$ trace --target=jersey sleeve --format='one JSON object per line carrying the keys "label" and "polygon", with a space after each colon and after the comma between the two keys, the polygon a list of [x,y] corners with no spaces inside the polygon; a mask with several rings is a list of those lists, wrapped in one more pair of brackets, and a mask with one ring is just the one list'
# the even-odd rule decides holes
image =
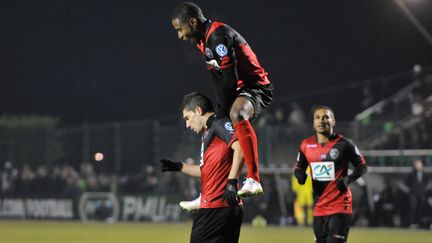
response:
{"label": "jersey sleeve", "polygon": [[219,119],[215,121],[215,125],[214,130],[216,135],[220,138],[230,147],[234,141],[235,142],[237,139],[237,138],[234,131],[233,125],[229,119],[225,118],[221,119]]}
{"label": "jersey sleeve", "polygon": [[234,44],[234,39],[233,35],[230,30],[227,26],[220,26],[212,33],[210,37],[208,42],[208,46],[211,50],[214,55],[213,58],[217,63],[220,70],[228,69],[230,67],[234,66],[236,62],[236,58]]}
{"label": "jersey sleeve", "polygon": [[351,165],[356,166],[362,164],[366,165],[366,162],[363,156],[360,152],[357,147],[352,141],[348,140],[347,141],[346,147],[347,159],[353,164]]}
{"label": "jersey sleeve", "polygon": [[366,162],[363,155],[360,152],[357,147],[352,141],[348,140],[347,141],[346,151],[347,155],[347,160],[355,167],[352,173],[348,176],[349,182],[349,183],[356,180],[363,175],[367,171]]}
{"label": "jersey sleeve", "polygon": [[294,168],[294,175],[297,179],[299,183],[299,184],[303,185],[305,182],[307,177],[306,170],[308,166],[308,162],[304,152],[302,148],[303,148],[303,143],[302,143],[299,148],[299,151],[297,157],[297,161]]}

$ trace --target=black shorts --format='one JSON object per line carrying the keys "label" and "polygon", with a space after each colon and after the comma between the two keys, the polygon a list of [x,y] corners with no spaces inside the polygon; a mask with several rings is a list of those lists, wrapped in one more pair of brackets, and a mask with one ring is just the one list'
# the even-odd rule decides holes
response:
{"label": "black shorts", "polygon": [[190,243],[237,243],[239,239],[240,232],[243,216],[243,210],[241,206],[237,206],[235,207],[213,208],[203,209],[199,209],[197,213],[194,218],[192,229]]}
{"label": "black shorts", "polygon": [[344,214],[336,214],[325,216],[314,216],[313,225],[313,229],[315,237],[316,243],[343,243],[347,241],[349,231],[349,227],[351,222],[351,214]]}
{"label": "black shorts", "polygon": [[254,107],[254,118],[258,117],[266,107],[268,107],[271,103],[272,102],[273,84],[269,84],[264,86],[262,86],[242,87],[242,88],[238,90],[238,97],[242,97],[246,98],[251,102]]}

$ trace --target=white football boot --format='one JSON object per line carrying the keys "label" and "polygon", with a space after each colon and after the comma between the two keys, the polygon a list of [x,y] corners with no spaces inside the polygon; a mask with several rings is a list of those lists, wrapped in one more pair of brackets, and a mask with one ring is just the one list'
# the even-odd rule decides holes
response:
{"label": "white football boot", "polygon": [[263,190],[261,184],[251,178],[246,178],[246,180],[242,183],[244,184],[237,194],[241,197],[246,197],[255,196],[263,194]]}
{"label": "white football boot", "polygon": [[197,198],[191,201],[180,201],[179,204],[182,209],[187,211],[189,212],[193,212],[198,210],[200,206],[201,193],[200,196]]}

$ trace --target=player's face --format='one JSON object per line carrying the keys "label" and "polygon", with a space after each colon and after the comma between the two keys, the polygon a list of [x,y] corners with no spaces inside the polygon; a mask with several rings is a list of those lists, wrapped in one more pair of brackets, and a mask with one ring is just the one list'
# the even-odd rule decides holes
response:
{"label": "player's face", "polygon": [[183,117],[185,121],[186,125],[186,127],[198,134],[201,134],[204,130],[202,113],[198,110],[197,109],[194,111],[184,109],[182,113],[183,113]]}
{"label": "player's face", "polygon": [[317,133],[323,134],[325,135],[329,135],[333,133],[333,129],[335,125],[335,121],[334,116],[330,110],[326,109],[317,109],[314,113],[314,117],[313,121],[314,127]]}
{"label": "player's face", "polygon": [[179,39],[185,41],[187,41],[191,42],[195,41],[195,32],[196,32],[192,26],[188,23],[183,23],[180,21],[181,20],[177,18],[172,20],[172,25],[176,31]]}

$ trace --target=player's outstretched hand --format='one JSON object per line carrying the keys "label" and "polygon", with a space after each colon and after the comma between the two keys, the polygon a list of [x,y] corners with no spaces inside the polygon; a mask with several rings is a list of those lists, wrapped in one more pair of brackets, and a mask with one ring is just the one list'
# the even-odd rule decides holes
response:
{"label": "player's outstretched hand", "polygon": [[228,179],[227,185],[225,189],[222,197],[222,201],[227,201],[230,206],[234,206],[238,205],[239,199],[238,195],[237,194],[237,187],[238,181],[235,179]]}
{"label": "player's outstretched hand", "polygon": [[345,193],[347,191],[349,182],[349,178],[347,177],[343,178],[337,178],[336,183],[338,189],[343,193]]}
{"label": "player's outstretched hand", "polygon": [[183,167],[183,163],[181,162],[175,161],[168,159],[161,159],[160,161],[161,165],[161,169],[160,167],[161,172],[173,171],[176,172],[181,171],[182,167]]}

